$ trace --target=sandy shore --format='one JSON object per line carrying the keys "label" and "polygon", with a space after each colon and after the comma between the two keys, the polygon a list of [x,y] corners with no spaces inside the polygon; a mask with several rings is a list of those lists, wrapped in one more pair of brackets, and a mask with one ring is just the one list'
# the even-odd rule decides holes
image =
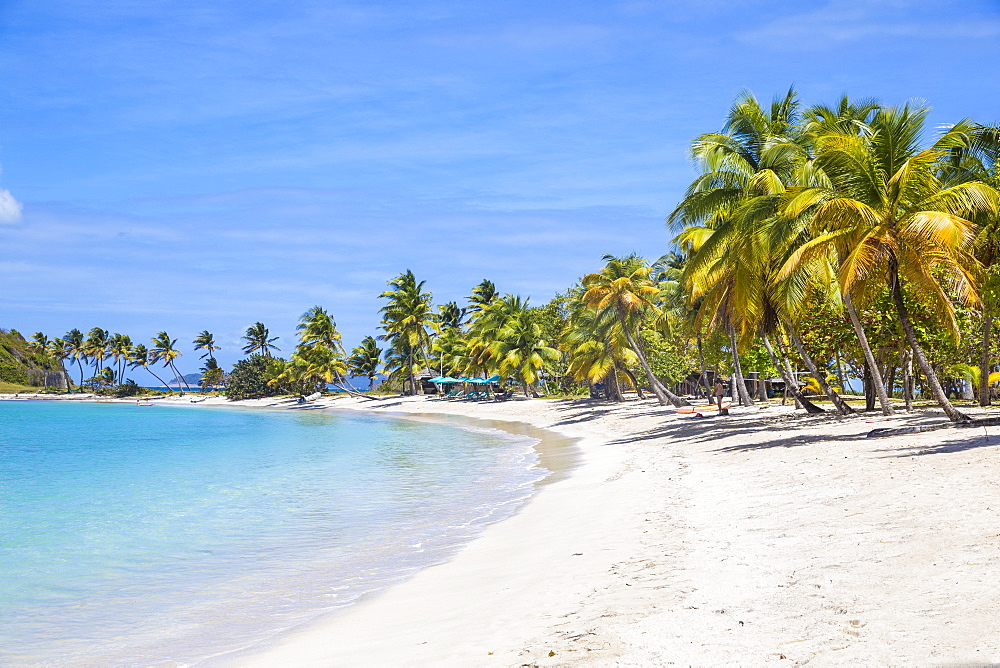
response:
{"label": "sandy shore", "polygon": [[894,417],[807,417],[776,406],[763,411],[735,410],[731,418],[699,420],[681,417],[648,401],[615,406],[584,401],[523,401],[494,404],[451,403],[419,397],[372,402],[344,399],[327,402],[336,407],[402,413],[441,413],[523,422],[580,439],[581,464],[567,477],[544,487],[517,515],[491,527],[454,558],[343,612],[289,634],[271,646],[212,662],[242,666],[369,665],[757,665],[761,664],[876,665],[986,664],[1000,660],[1000,428],[937,431],[878,439],[863,438],[871,428],[944,421],[937,411]]}

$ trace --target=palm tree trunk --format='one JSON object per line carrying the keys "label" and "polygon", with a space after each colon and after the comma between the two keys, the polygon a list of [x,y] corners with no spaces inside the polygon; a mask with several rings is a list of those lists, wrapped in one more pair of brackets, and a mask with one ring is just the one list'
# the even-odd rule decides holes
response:
{"label": "palm tree trunk", "polygon": [[650,383],[651,389],[656,395],[660,405],[666,405],[668,401],[676,407],[686,406],[691,405],[687,401],[669,391],[659,380],[655,375],[649,365],[643,352],[634,339],[627,325],[623,314],[619,311],[617,315],[628,342],[633,351],[636,353],[641,365],[646,373]]}
{"label": "palm tree trunk", "polygon": [[80,386],[82,389],[84,382],[84,374],[82,365],[80,357],[77,357],[76,359],[80,373]]}
{"label": "palm tree trunk", "polygon": [[789,372],[782,360],[778,358],[767,336],[762,333],[761,338],[765,348],[773,364],[777,368],[785,383],[786,391],[791,393],[795,400],[799,402],[807,412],[812,414],[825,413],[824,409],[813,404],[801,394],[794,379]]}
{"label": "palm tree trunk", "polygon": [[873,388],[877,396],[884,415],[892,415],[894,412],[885,389],[883,381],[866,335],[850,296],[848,293],[844,298],[845,307],[848,312],[855,333],[862,348],[871,378]]}
{"label": "palm tree trunk", "polygon": [[166,388],[168,392],[172,393],[173,390],[170,388],[168,383],[167,383],[154,372],[152,370],[148,365],[144,365],[144,369],[145,369],[152,375]]}
{"label": "palm tree trunk", "polygon": [[901,362],[900,363],[902,375],[903,396],[907,412],[912,412],[913,408],[912,398],[913,394],[913,382],[912,353],[907,346],[904,340],[900,338],[899,342]]}
{"label": "palm tree trunk", "polygon": [[993,320],[993,313],[989,304],[984,305],[983,318],[982,348],[980,362],[979,404],[983,407],[991,406],[991,391],[989,382],[990,366],[991,339]]}
{"label": "palm tree trunk", "polygon": [[697,336],[697,345],[699,362],[701,373],[701,379],[706,391],[706,396],[711,396],[712,389],[709,384],[704,358],[702,338],[699,332]]}
{"label": "palm tree trunk", "polygon": [[895,305],[908,342],[919,366],[925,377],[932,394],[952,422],[963,422],[971,420],[968,416],[959,411],[951,404],[940,383],[937,376],[926,357],[917,339],[908,311],[903,300],[902,289],[895,260],[891,260],[890,265],[890,287]]}
{"label": "palm tree trunk", "polygon": [[843,400],[830,386],[825,377],[825,374],[821,372],[812,357],[809,355],[795,329],[793,325],[787,325],[786,328],[789,336],[810,373],[818,382],[822,390],[827,396],[841,415],[854,414],[853,408],[846,404]]}
{"label": "palm tree trunk", "polygon": [[633,386],[636,390],[638,398],[640,400],[644,399],[644,396],[640,386],[640,384],[634,374],[628,368],[623,365],[619,367],[618,363],[615,361],[615,366],[621,369],[628,377]]}
{"label": "palm tree trunk", "polygon": [[729,331],[731,352],[734,366],[733,381],[739,401],[741,406],[750,406],[755,405],[746,386],[739,357],[736,337],[734,328],[730,324]]}
{"label": "palm tree trunk", "polygon": [[167,365],[174,375],[178,386],[178,391],[181,392],[182,390],[182,382],[178,372],[172,361],[168,361]]}

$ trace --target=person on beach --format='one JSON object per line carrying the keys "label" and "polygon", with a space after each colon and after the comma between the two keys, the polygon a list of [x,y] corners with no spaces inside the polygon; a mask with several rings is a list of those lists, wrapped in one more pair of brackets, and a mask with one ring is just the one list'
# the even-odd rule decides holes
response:
{"label": "person on beach", "polygon": [[721,414],[722,408],[722,403],[723,397],[725,393],[725,389],[721,379],[717,378],[713,392],[718,408]]}

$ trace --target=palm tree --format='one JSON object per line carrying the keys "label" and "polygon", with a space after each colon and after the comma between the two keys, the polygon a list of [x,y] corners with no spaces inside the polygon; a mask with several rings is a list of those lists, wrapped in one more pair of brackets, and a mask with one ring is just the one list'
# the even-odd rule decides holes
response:
{"label": "palm tree", "polygon": [[419,393],[415,373],[418,367],[423,365],[426,353],[429,349],[429,330],[437,328],[437,314],[433,313],[431,306],[431,293],[423,291],[424,281],[417,282],[412,271],[408,270],[387,283],[391,289],[382,293],[379,297],[387,300],[387,304],[379,310],[383,315],[381,328],[387,333],[380,338],[390,341],[394,347],[406,354],[411,394]]}
{"label": "palm tree", "polygon": [[69,353],[69,356],[77,362],[80,374],[80,386],[83,386],[83,371],[82,360],[86,360],[86,352],[84,336],[80,330],[75,328],[67,332],[63,338],[66,343],[66,348]]}
{"label": "palm tree", "polygon": [[202,330],[194,340],[194,350],[206,350],[206,353],[200,356],[199,359],[203,359],[207,356],[210,360],[214,360],[214,351],[220,349],[216,344],[214,337],[214,335],[207,330]]}
{"label": "palm tree", "polygon": [[[996,211],[983,211],[973,218],[978,230],[972,251],[984,270],[980,280],[980,295],[982,300],[981,341],[978,380],[978,392],[980,405],[985,407],[991,404],[991,393],[989,379],[991,368],[992,333],[996,310],[1000,304],[1000,218]],[[970,144],[953,150],[941,174],[942,179],[948,186],[969,181],[980,181],[1000,190],[1000,170],[996,167],[1000,153],[1000,127],[995,126],[976,125],[970,133]]]}
{"label": "palm tree", "polygon": [[281,350],[272,343],[281,337],[269,338],[269,330],[259,321],[246,330],[246,334],[242,338],[248,342],[243,348],[243,352],[249,355],[262,355],[268,357],[272,357],[270,350]]}
{"label": "palm tree", "polygon": [[203,392],[207,391],[209,387],[213,388],[217,388],[223,383],[225,375],[223,370],[213,356],[209,358],[201,369],[202,377],[199,383]]}
{"label": "palm tree", "polygon": [[168,383],[158,376],[149,366],[151,361],[149,352],[145,345],[141,344],[136,344],[131,350],[129,358],[129,365],[133,368],[142,368],[155,377],[169,392],[173,392]]}
{"label": "palm tree", "polygon": [[782,97],[776,97],[768,110],[748,91],[741,92],[731,108],[723,132],[701,135],[692,143],[692,156],[704,170],[689,187],[684,199],[668,218],[668,224],[683,228],[676,241],[691,252],[691,258],[684,270],[683,281],[688,288],[690,304],[698,303],[697,327],[707,319],[710,330],[718,329],[727,332],[733,363],[733,381],[742,405],[753,404],[744,381],[739,356],[739,343],[749,341],[759,328],[774,329],[774,318],[766,321],[762,301],[749,299],[748,290],[762,287],[763,265],[754,257],[760,238],[748,232],[774,208],[773,200],[795,177],[797,166],[807,156],[798,122],[798,103],[795,91],[791,89]]}
{"label": "palm tree", "polygon": [[451,301],[439,306],[439,321],[442,330],[452,329],[457,330],[461,330],[464,320],[465,310],[458,306],[456,302]]}
{"label": "palm tree", "polygon": [[90,331],[84,344],[84,348],[87,358],[93,361],[95,365],[94,373],[96,378],[99,374],[99,369],[108,354],[109,336],[109,331],[96,327]]}
{"label": "palm tree", "polygon": [[345,376],[347,369],[341,342],[341,336],[332,317],[322,307],[314,306],[302,315],[297,330],[299,334],[299,342],[281,374],[276,377],[271,384],[276,384],[287,381],[304,384],[314,389],[322,390],[328,382],[336,385],[346,391],[353,391],[353,388],[345,387]]}
{"label": "palm tree", "polygon": [[799,188],[789,196],[785,212],[793,217],[811,211],[819,234],[796,252],[801,259],[836,248],[840,259],[840,291],[858,301],[880,284],[887,284],[906,339],[935,399],[951,420],[958,422],[970,419],[952,406],[918,340],[903,296],[904,280],[921,292],[957,340],[958,332],[952,301],[939,280],[946,280],[958,299],[971,304],[979,304],[973,276],[979,265],[969,251],[976,234],[970,218],[998,208],[1000,195],[983,182],[969,181],[946,188],[936,174],[951,149],[967,145],[972,126],[964,122],[950,128],[928,149],[919,148],[927,109],[905,106],[878,110],[869,124],[870,130],[859,135],[832,133],[819,137],[816,163],[830,179],[830,185]]}
{"label": "palm tree", "polygon": [[584,303],[600,312],[606,311],[617,319],[623,333],[645,372],[652,390],[662,406],[669,402],[678,407],[689,405],[687,401],[669,391],[654,374],[642,349],[636,341],[635,334],[638,330],[640,319],[644,312],[656,310],[652,301],[661,291],[650,278],[651,268],[640,258],[634,255],[622,258],[606,255],[603,259],[608,263],[599,273],[589,274],[582,279],[586,291],[583,296]]}
{"label": "palm tree", "polygon": [[132,346],[132,342],[130,336],[116,333],[109,339],[108,348],[109,356],[114,360],[116,367],[116,377],[119,383],[123,381],[124,367],[129,358]]}
{"label": "palm tree", "polygon": [[37,332],[32,335],[32,339],[28,342],[28,346],[40,352],[45,352],[48,350],[49,340],[47,336],[41,332]]}
{"label": "palm tree", "polygon": [[493,282],[484,279],[481,283],[474,287],[470,295],[467,299],[471,304],[467,310],[472,313],[477,313],[481,311],[492,303],[500,296]]}
{"label": "palm tree", "polygon": [[58,361],[59,361],[66,385],[67,392],[72,392],[71,379],[69,375],[62,366],[63,362],[71,356],[72,352],[65,339],[58,337],[48,342],[48,353]]}
{"label": "palm tree", "polygon": [[521,382],[525,396],[537,396],[535,389],[541,370],[559,359],[559,351],[549,346],[547,341],[543,339],[541,326],[533,319],[531,311],[525,309],[512,317],[497,334],[497,339],[490,345],[492,357],[497,361],[500,374],[505,377],[512,376]]}
{"label": "palm tree", "polygon": [[169,367],[174,374],[179,390],[182,384],[190,391],[190,388],[177,369],[174,362],[176,358],[182,355],[175,347],[178,339],[171,339],[165,331],[161,331],[152,339],[153,347],[150,353],[149,358],[152,363],[162,362],[164,366]]}
{"label": "palm tree", "polygon": [[380,359],[383,351],[377,345],[375,338],[366,335],[359,346],[355,347],[347,361],[347,369],[352,374],[365,377],[369,380],[369,389],[373,389],[375,381],[378,380]]}

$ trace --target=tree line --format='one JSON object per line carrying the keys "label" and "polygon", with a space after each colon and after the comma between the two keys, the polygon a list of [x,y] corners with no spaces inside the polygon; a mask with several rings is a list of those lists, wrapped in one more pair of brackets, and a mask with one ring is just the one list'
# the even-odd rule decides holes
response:
{"label": "tree line", "polygon": [[[832,410],[846,415],[856,409],[843,399],[851,377],[860,378],[867,408],[892,414],[894,396],[909,409],[920,395],[935,400],[953,421],[968,419],[951,401],[972,390],[981,405],[989,405],[1000,378],[992,357],[994,320],[1000,298],[1000,192],[996,163],[1000,129],[964,119],[926,138],[928,107],[915,103],[894,106],[843,97],[835,105],[802,108],[793,89],[764,106],[749,91],[736,98],[720,130],[693,139],[690,155],[699,172],[667,219],[674,248],[651,264],[638,255],[604,256],[603,265],[545,304],[536,307],[516,294],[501,294],[489,279],[475,286],[463,304],[452,301],[434,307],[432,292],[409,269],[390,280],[382,295],[380,330],[347,352],[333,317],[318,305],[302,315],[288,360],[273,355],[277,340],[259,321],[245,332],[244,358],[226,375],[214,360],[215,338],[205,330],[194,339],[195,350],[205,350],[203,376],[233,397],[323,389],[329,384],[353,393],[350,377],[383,378],[387,387],[419,394],[423,372],[452,377],[501,375],[532,397],[540,392],[589,393],[620,402],[625,391],[650,392],[661,405],[684,406],[691,391],[708,391],[710,379],[727,375],[735,398],[746,406],[764,397],[766,378],[779,378],[793,400],[809,412],[822,412],[815,397],[826,396]],[[161,366],[183,383],[175,365],[177,341],[161,331],[145,346],[95,327],[86,337],[76,329],[51,342],[36,333],[33,344],[77,365],[84,385],[84,363],[106,383],[121,382],[125,368]]]}

